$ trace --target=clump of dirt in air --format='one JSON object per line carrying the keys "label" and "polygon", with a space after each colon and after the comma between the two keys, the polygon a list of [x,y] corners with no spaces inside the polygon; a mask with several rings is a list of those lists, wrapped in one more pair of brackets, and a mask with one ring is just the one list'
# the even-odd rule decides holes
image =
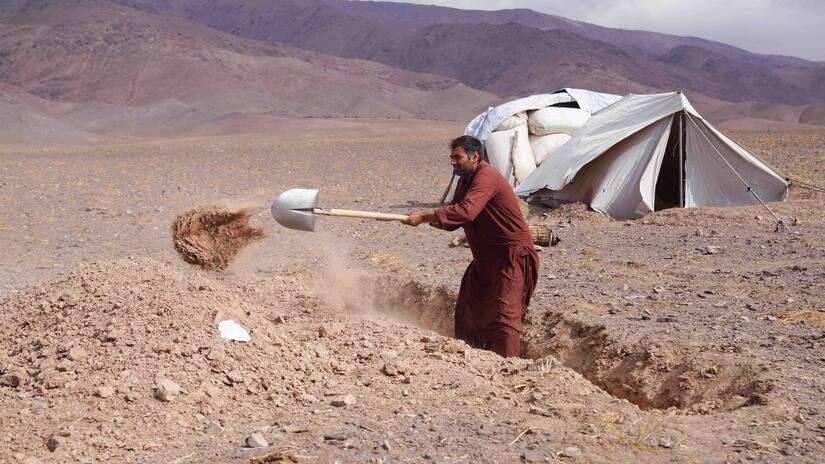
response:
{"label": "clump of dirt in air", "polygon": [[224,270],[243,248],[265,236],[263,230],[250,226],[250,219],[260,208],[250,207],[235,209],[213,206],[186,211],[177,216],[172,226],[172,231],[174,247],[185,261],[207,270]]}

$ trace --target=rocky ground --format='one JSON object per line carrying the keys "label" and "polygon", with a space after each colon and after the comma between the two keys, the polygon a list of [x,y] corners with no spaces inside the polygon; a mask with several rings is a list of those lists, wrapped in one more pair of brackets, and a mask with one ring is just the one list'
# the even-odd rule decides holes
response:
{"label": "rocky ground", "polygon": [[[461,130],[458,124],[411,121],[305,121],[299,129],[266,137],[204,138],[90,147],[7,147],[0,149],[0,427],[0,462],[442,462],[820,462],[825,448],[825,348],[825,226],[825,195],[794,189],[789,203],[770,206],[789,227],[777,234],[771,214],[761,208],[674,210],[658,212],[640,221],[613,221],[584,209],[531,210],[530,222],[552,226],[562,242],[541,252],[541,276],[526,325],[524,359],[506,360],[451,339],[451,308],[470,250],[447,245],[458,234],[369,221],[321,218],[315,233],[284,230],[263,210],[251,222],[266,233],[223,272],[205,272],[183,262],[173,250],[170,227],[178,212],[215,204],[268,206],[275,194],[294,186],[320,188],[322,205],[400,213],[434,204],[448,180],[446,141]],[[733,133],[779,169],[809,182],[825,184],[825,131]],[[215,325],[230,318],[250,330],[252,342],[221,341]]]}

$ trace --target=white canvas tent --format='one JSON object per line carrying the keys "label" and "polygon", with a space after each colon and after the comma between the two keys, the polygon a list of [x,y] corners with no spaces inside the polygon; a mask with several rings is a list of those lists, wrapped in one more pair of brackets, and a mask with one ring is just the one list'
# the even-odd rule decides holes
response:
{"label": "white canvas tent", "polygon": [[742,206],[788,199],[788,183],[774,169],[716,129],[703,119],[680,92],[648,95],[629,95],[594,114],[580,130],[515,189],[517,195],[535,200],[546,198],[587,203],[593,209],[617,218],[637,218],[666,207]]}

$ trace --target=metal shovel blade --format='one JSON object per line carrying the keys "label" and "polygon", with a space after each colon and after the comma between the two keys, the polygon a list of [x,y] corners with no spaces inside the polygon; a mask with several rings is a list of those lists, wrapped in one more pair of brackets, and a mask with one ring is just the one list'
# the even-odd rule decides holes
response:
{"label": "metal shovel blade", "polygon": [[315,189],[291,189],[280,194],[274,201],[271,208],[271,212],[274,219],[283,226],[291,229],[314,232],[315,228],[315,215],[310,211],[318,206],[319,198],[319,190]]}

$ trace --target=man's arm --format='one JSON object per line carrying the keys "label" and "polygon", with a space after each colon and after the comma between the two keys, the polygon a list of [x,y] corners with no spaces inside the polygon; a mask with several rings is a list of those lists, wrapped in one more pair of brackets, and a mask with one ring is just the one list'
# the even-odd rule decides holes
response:
{"label": "man's arm", "polygon": [[487,204],[496,195],[496,189],[495,184],[492,178],[484,173],[477,173],[469,189],[460,202],[438,209],[434,211],[436,218],[442,227],[447,230],[453,230],[467,223],[474,221]]}

